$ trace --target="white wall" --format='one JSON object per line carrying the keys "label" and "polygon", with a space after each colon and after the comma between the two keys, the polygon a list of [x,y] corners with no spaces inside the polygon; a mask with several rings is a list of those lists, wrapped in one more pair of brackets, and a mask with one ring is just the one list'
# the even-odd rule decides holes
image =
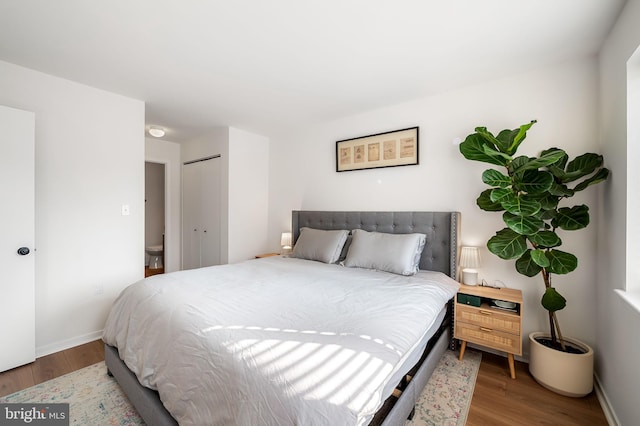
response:
{"label": "white wall", "polygon": [[[36,120],[35,160],[36,206],[36,355],[40,356],[99,338],[112,301],[125,286],[143,277],[144,211],[144,103],[0,61],[0,104],[35,112]],[[120,215],[122,204],[129,204],[131,213],[128,217]]]}
{"label": "white wall", "polygon": [[269,175],[269,138],[234,128],[229,128],[229,223],[229,263],[253,258],[256,254],[263,253],[268,245],[267,238],[267,230]]}
{"label": "white wall", "polygon": [[[598,346],[599,350],[596,354],[596,373],[620,425],[637,424],[640,413],[638,398],[640,394],[640,369],[637,364],[640,357],[640,341],[637,337],[640,326],[640,312],[614,290],[624,290],[627,286],[627,268],[637,271],[637,258],[626,259],[627,223],[627,180],[629,176],[627,170],[627,61],[640,44],[640,0],[628,0],[626,6],[600,52],[600,138],[601,148],[612,174],[601,202],[602,220],[598,225],[599,244],[597,253],[598,289],[597,320]],[[629,162],[637,168],[637,157]],[[638,212],[628,212],[637,216]],[[631,197],[640,195],[631,193]]]}
{"label": "white wall", "polygon": [[165,244],[165,272],[170,272],[180,270],[181,262],[181,150],[180,144],[164,140],[152,138],[146,138],[145,143],[145,161],[160,163],[165,165]]}
{"label": "white wall", "polygon": [[[513,262],[501,260],[487,251],[486,242],[494,233],[504,227],[500,214],[485,212],[476,207],[475,199],[486,186],[481,182],[481,173],[490,165],[464,160],[453,140],[471,134],[476,126],[486,126],[496,133],[505,128],[514,128],[535,118],[539,121],[530,131],[519,153],[537,153],[544,148],[559,145],[573,157],[588,151],[597,151],[597,63],[595,57],[588,57],[570,63],[382,109],[323,124],[294,134],[271,138],[269,240],[277,247],[279,231],[290,228],[291,209],[342,210],[456,210],[462,213],[462,244],[483,246],[481,276],[490,282],[499,279],[511,287],[522,289],[524,294],[524,339],[529,332],[547,329],[546,315],[539,303],[544,288],[541,277],[527,278],[517,273]],[[564,334],[595,344],[595,246],[596,226],[566,236],[564,249],[577,255],[580,260],[579,268],[570,275],[554,276],[554,283],[569,301],[569,306],[559,315]],[[420,165],[335,173],[335,141],[360,136],[415,126],[420,126]],[[597,200],[597,186],[575,200],[592,206]],[[597,222],[597,208],[593,210],[592,223]],[[525,358],[528,353],[528,341],[525,339]]]}

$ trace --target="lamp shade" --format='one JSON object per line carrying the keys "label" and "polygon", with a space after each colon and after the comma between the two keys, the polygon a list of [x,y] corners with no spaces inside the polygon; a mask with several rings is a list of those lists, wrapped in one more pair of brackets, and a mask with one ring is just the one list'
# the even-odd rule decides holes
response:
{"label": "lamp shade", "polygon": [[291,232],[283,232],[281,235],[281,246],[285,249],[291,249],[291,241],[292,237]]}
{"label": "lamp shade", "polygon": [[460,266],[463,268],[477,268],[480,266],[480,262],[479,247],[462,247],[461,251],[460,262]]}

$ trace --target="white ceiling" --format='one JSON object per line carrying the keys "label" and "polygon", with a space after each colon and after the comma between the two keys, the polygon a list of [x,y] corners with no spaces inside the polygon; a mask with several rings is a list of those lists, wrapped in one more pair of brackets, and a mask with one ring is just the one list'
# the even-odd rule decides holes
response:
{"label": "white ceiling", "polygon": [[626,0],[108,0],[0,0],[0,59],[78,82],[146,101],[146,125],[160,125],[168,128],[166,139],[181,142],[216,126],[233,126],[268,136],[284,126],[304,125],[389,105],[563,61],[583,55],[596,53]]}

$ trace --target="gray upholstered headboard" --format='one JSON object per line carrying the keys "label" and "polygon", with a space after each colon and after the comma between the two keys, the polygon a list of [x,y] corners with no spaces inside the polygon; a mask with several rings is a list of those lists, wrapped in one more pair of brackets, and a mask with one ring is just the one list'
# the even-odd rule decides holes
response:
{"label": "gray upholstered headboard", "polygon": [[299,235],[300,228],[305,227],[327,230],[345,229],[349,230],[358,229],[395,234],[418,233],[426,234],[427,240],[420,262],[420,269],[438,271],[445,273],[457,280],[460,218],[460,212],[345,212],[323,211],[292,211],[292,239],[294,244]]}

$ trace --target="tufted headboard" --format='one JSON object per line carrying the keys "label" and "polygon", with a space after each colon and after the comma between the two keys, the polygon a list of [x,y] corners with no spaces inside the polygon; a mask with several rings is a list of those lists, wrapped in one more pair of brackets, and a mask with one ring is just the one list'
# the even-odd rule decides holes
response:
{"label": "tufted headboard", "polygon": [[346,212],[324,211],[292,211],[292,239],[295,244],[302,227],[329,230],[345,229],[349,230],[358,229],[395,234],[418,233],[426,234],[426,244],[420,260],[420,269],[438,271],[445,273],[457,280],[460,219],[460,212]]}

